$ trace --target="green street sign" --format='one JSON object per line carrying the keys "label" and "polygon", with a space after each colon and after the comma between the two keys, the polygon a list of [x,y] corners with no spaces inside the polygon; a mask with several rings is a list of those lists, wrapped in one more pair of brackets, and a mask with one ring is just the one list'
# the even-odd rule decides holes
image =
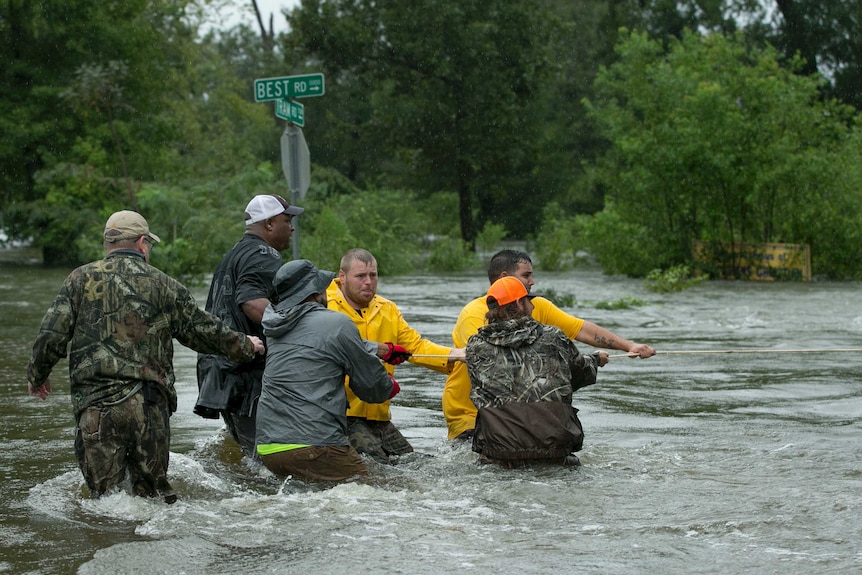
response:
{"label": "green street sign", "polygon": [[324,95],[324,76],[320,73],[305,75],[258,79],[254,80],[254,94],[256,102],[279,100],[287,98],[298,98],[320,96]]}
{"label": "green street sign", "polygon": [[275,115],[280,118],[288,121],[301,127],[304,126],[304,106],[298,102],[294,102],[289,100],[282,99],[275,101]]}

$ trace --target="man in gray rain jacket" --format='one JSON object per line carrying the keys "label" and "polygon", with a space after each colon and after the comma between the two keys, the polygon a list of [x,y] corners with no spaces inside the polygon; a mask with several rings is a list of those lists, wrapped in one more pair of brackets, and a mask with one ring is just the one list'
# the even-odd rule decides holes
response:
{"label": "man in gray rain jacket", "polygon": [[543,325],[531,317],[533,306],[526,287],[517,277],[507,276],[494,281],[487,293],[488,323],[469,339],[466,351],[467,367],[471,382],[471,399],[478,409],[473,445],[473,450],[481,454],[483,462],[495,462],[508,467],[516,467],[533,461],[577,465],[579,460],[573,453],[582,447],[583,433],[576,409],[571,405],[573,391],[596,382],[597,367],[607,364],[607,352],[597,351],[587,356],[581,355],[575,345],[559,328]]}
{"label": "man in gray rain jacket", "polygon": [[283,265],[275,275],[274,285],[279,303],[266,308],[262,324],[269,345],[257,413],[257,451],[266,467],[280,477],[292,476],[315,480],[342,481],[357,475],[368,475],[368,470],[348,439],[347,406],[344,377],[349,376],[350,389],[362,400],[371,403],[382,403],[394,396],[400,389],[370,349],[368,343],[361,339],[354,323],[346,315],[326,309],[326,289],[336,274],[320,270],[307,260],[296,260]]}

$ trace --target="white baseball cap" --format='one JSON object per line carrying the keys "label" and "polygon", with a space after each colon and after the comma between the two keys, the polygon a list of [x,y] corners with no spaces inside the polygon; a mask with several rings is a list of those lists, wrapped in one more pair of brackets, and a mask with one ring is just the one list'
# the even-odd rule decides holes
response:
{"label": "white baseball cap", "polygon": [[303,213],[305,209],[295,206],[291,206],[282,196],[274,195],[255,195],[246,207],[244,216],[246,226],[268,219],[280,214],[287,214],[291,216],[297,216]]}

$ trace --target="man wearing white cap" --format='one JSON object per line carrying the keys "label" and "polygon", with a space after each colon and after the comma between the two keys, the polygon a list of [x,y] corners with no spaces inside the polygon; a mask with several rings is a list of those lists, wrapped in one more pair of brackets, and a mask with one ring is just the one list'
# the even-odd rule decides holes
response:
{"label": "man wearing white cap", "polygon": [[71,398],[76,420],[75,452],[81,471],[93,496],[97,497],[119,486],[128,476],[135,496],[162,496],[168,504],[178,499],[167,478],[170,444],[169,416],[178,408],[172,359],[174,338],[198,352],[224,355],[234,362],[247,362],[265,351],[260,339],[233,331],[215,317],[201,310],[189,290],[176,280],[148,264],[151,245],[160,241],[150,230],[145,219],[134,211],[120,211],[109,217],[104,230],[105,258],[79,267],[69,275],[45,316],[34,344],[27,374],[29,394],[46,400],[51,390],[49,375],[58,361],[68,353]]}
{"label": "man wearing white cap", "polygon": [[[213,276],[205,308],[235,330],[262,337],[261,320],[266,306],[277,301],[273,285],[274,276],[283,263],[281,253],[289,247],[293,228],[292,218],[303,213],[303,208],[292,206],[278,195],[256,195],[245,208],[245,234],[222,259]],[[219,356],[201,354],[198,358],[197,370],[199,393],[194,412],[203,417],[214,419],[222,416],[230,434],[237,442],[246,456],[256,458],[255,443],[255,416],[264,366],[264,358],[245,364],[237,364]]]}

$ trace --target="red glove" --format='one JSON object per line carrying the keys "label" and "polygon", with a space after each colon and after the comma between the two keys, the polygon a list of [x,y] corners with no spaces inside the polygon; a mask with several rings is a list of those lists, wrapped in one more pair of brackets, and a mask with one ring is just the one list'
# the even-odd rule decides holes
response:
{"label": "red glove", "polygon": [[392,365],[397,365],[402,363],[408,359],[412,354],[404,347],[390,342],[383,343],[388,347],[388,351],[381,359],[383,361]]}
{"label": "red glove", "polygon": [[391,399],[400,392],[400,387],[399,385],[392,375],[388,375],[393,385],[392,391],[387,399]]}

